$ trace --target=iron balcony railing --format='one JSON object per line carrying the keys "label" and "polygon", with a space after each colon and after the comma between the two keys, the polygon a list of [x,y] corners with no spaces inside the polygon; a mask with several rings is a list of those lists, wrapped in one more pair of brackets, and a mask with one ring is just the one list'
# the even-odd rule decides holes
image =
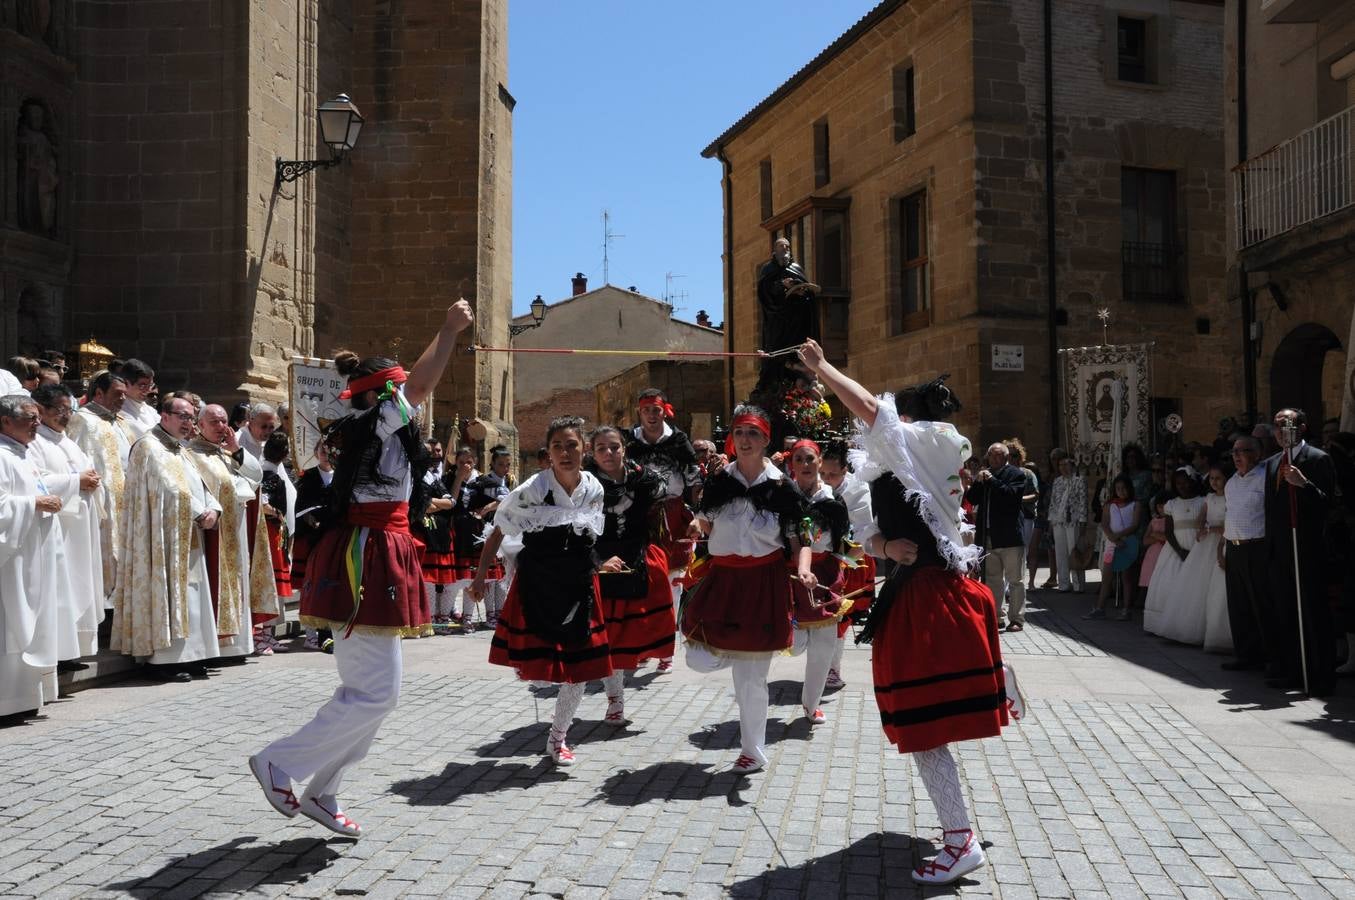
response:
{"label": "iron balcony railing", "polygon": [[1122,242],[1122,286],[1124,300],[1136,302],[1178,302],[1183,299],[1182,282],[1184,249],[1173,243]]}
{"label": "iron balcony railing", "polygon": [[1355,204],[1352,150],[1355,106],[1352,106],[1234,168],[1235,244],[1239,249],[1252,246]]}

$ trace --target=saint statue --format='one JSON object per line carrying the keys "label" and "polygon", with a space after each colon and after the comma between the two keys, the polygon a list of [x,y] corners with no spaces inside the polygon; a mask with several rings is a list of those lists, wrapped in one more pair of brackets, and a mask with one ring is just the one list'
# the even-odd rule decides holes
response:
{"label": "saint statue", "polygon": [[56,225],[58,166],[55,148],[44,129],[46,112],[43,106],[35,101],[29,101],[22,107],[17,135],[18,206],[18,222],[21,229],[42,234],[52,234]]}
{"label": "saint statue", "polygon": [[[761,314],[761,349],[771,351],[802,344],[807,338],[820,339],[816,294],[820,287],[810,282],[801,266],[792,260],[790,242],[784,238],[778,238],[774,243],[772,258],[763,265],[758,275],[757,292]],[[784,378],[794,378],[803,373],[793,356],[764,360],[759,381],[760,385],[769,386]]]}

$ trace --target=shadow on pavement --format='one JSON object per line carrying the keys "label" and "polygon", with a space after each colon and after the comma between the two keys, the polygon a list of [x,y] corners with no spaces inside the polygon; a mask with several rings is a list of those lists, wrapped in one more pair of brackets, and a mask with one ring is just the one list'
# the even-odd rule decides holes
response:
{"label": "shadow on pavement", "polygon": [[[885,833],[872,835],[859,840],[842,850],[793,866],[781,865],[755,877],[733,883],[728,889],[729,896],[736,898],[774,896],[828,897],[857,896],[923,897],[923,889],[911,880],[911,869],[935,853],[935,847],[929,841],[911,836]],[[960,888],[978,886],[989,873],[981,869],[975,875],[962,878],[952,885],[926,888],[926,897],[957,894]]]}
{"label": "shadow on pavement", "polygon": [[[475,755],[482,758],[500,759],[521,756],[533,756],[544,755],[546,739],[550,728],[549,721],[541,721],[510,729],[501,733],[499,740],[480,745],[473,750]],[[631,737],[644,733],[641,729],[633,729],[629,723],[619,727],[594,720],[576,718],[568,731],[568,743],[570,747],[610,740]]]}
{"label": "shadow on pavement", "polygon": [[[247,892],[261,885],[294,885],[306,882],[310,876],[325,869],[340,856],[329,844],[336,841],[341,847],[353,844],[354,840],[338,837],[329,839],[297,838],[277,843],[252,844],[256,836],[237,838],[227,843],[174,859],[150,876],[105,885],[104,891],[122,891],[136,898],[148,898],[168,893],[186,897],[209,894]],[[267,865],[266,870],[260,872],[261,864]]]}
{"label": "shadow on pavement", "polygon": [[[736,750],[741,748],[739,720],[731,720],[713,725],[704,726],[699,730],[688,735],[688,742],[701,749],[712,750]],[[782,719],[768,719],[766,733],[766,742],[768,746],[788,740],[806,741],[811,738],[812,728],[804,717],[800,716],[788,722]]]}
{"label": "shadow on pavement", "polygon": [[613,806],[637,806],[652,800],[699,800],[710,797],[726,797],[734,805],[743,805],[743,801],[737,795],[739,789],[748,783],[748,779],[729,770],[713,771],[709,765],[693,762],[669,761],[634,770],[623,769],[610,776],[602,783],[594,800],[601,801]]}
{"label": "shadow on pavement", "polygon": [[406,797],[412,806],[437,806],[449,804],[464,796],[493,793],[502,790],[524,790],[540,784],[568,781],[568,775],[558,770],[550,760],[543,756],[536,764],[514,763],[497,763],[488,760],[472,763],[449,762],[441,773],[397,782],[391,786],[391,792]]}

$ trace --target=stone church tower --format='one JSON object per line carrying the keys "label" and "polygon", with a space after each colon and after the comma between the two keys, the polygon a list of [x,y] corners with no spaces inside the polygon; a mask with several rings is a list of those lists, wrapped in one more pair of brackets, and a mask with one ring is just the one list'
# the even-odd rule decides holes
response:
{"label": "stone church tower", "polygon": [[[186,386],[215,401],[284,398],[287,361],[294,354],[323,356],[342,346],[413,362],[459,295],[474,302],[477,341],[505,341],[511,312],[512,97],[507,90],[507,0],[177,0],[167,3],[84,0],[0,0],[0,354],[69,348],[92,335],[120,356],[139,356],[155,366],[162,389]],[[485,422],[491,443],[502,437],[512,400],[507,358],[458,353],[435,397],[436,428],[444,435],[454,416]],[[349,94],[367,119],[356,150],[341,165],[276,185],[276,159],[327,159],[314,119],[317,104],[341,92]]]}

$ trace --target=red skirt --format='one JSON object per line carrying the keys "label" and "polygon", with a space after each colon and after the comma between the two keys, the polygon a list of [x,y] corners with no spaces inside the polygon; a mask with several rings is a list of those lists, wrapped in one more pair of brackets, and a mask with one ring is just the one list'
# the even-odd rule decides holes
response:
{"label": "red skirt", "polygon": [[[476,577],[479,564],[479,556],[455,556],[454,567],[455,577],[450,581],[441,583],[448,583],[459,580],[472,580]],[[497,560],[487,569],[484,576],[486,581],[498,580],[504,577],[503,565]]]}
{"label": "red skirt", "polygon": [[844,595],[862,591],[851,598],[852,604],[848,616],[844,616],[839,622],[839,637],[844,636],[850,629],[850,622],[869,609],[874,600],[876,572],[877,572],[875,558],[867,554],[857,561],[858,565],[854,568],[844,568],[841,591]]}
{"label": "red skirt", "polygon": [[452,553],[439,553],[425,550],[422,556],[421,565],[424,582],[442,585],[454,583],[458,578],[456,559]]}
{"label": "red skirt", "polygon": [[786,570],[783,553],[777,551],[762,557],[712,556],[709,572],[684,600],[681,627],[682,632],[689,641],[705,645],[717,654],[758,656],[787,650],[792,644],[792,607],[791,580]]}
{"label": "red skirt", "polygon": [[291,549],[291,560],[290,583],[298,589],[303,587],[306,580],[307,567],[312,547],[312,542],[308,537],[294,536]]}
{"label": "red skirt", "polygon": [[839,613],[840,603],[834,602],[833,595],[841,595],[842,564],[834,555],[824,552],[814,552],[811,568],[821,586],[812,593],[798,578],[793,577],[796,570],[794,554],[787,564],[791,577],[791,588],[794,601],[796,627],[805,628],[825,627],[836,624],[843,618]]}
{"label": "red skirt", "polygon": [[[519,580],[515,577],[512,581],[493,636],[489,656],[489,663],[514,668],[521,679],[557,683],[583,683],[612,675],[613,668],[602,602],[593,603],[591,610],[587,643],[567,647],[559,643],[545,641],[529,630],[522,609],[523,599],[519,592]],[[594,597],[601,597],[600,590],[594,577]]]}
{"label": "red skirt", "polygon": [[291,566],[288,561],[284,550],[280,523],[271,519],[266,519],[267,530],[277,594],[281,598],[290,597],[292,593],[291,578]]}
{"label": "red skirt", "polygon": [[682,570],[686,568],[693,558],[693,543],[687,538],[687,531],[694,517],[681,497],[670,497],[663,502],[663,533],[660,547],[664,552],[671,571]]}
{"label": "red skirt", "polygon": [[[302,623],[315,627],[332,627],[405,635],[431,633],[430,612],[422,581],[419,546],[408,530],[407,502],[354,503],[348,507],[347,522],[324,531],[309,557],[307,575],[301,598]],[[363,528],[368,529],[361,555],[360,589],[355,591],[351,578],[358,573],[350,564],[350,551]]]}
{"label": "red skirt", "polygon": [[953,742],[995,736],[1008,722],[996,610],[992,594],[984,584],[936,566],[917,569],[901,588],[876,634],[871,650],[876,699],[886,737],[903,752],[917,752]]}
{"label": "red skirt", "polygon": [[603,577],[598,580],[604,591],[602,597],[613,669],[635,669],[644,659],[673,657],[676,627],[666,555],[656,544],[649,544],[644,555],[648,589],[646,596],[625,598],[608,596],[605,592],[609,579]]}

